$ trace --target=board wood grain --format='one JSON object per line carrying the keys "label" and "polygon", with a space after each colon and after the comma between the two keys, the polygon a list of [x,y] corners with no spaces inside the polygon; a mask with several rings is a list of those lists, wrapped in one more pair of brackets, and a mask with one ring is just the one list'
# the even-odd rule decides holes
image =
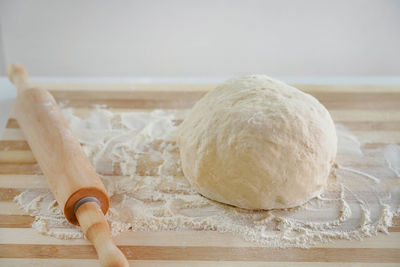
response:
{"label": "board wood grain", "polygon": [[[319,244],[309,249],[286,249],[266,248],[243,240],[239,237],[229,233],[219,233],[211,231],[155,232],[126,232],[116,237],[116,242],[128,256],[130,264],[137,266],[320,266],[368,266],[400,266],[400,219],[396,217],[393,226],[389,228],[389,235],[382,234],[360,241],[355,240],[351,241],[342,240],[324,244]],[[98,266],[94,249],[85,239],[62,240],[42,235],[30,227],[35,218],[30,216],[12,200],[17,194],[27,188],[46,188],[47,184],[12,113],[0,142],[0,266]],[[383,146],[389,143],[400,143],[400,85],[385,86],[375,85],[309,85],[301,84],[295,86],[317,97],[330,111],[335,121],[342,124],[356,134],[360,139],[369,141],[365,146],[373,148]],[[215,84],[141,84],[63,83],[36,83],[35,85],[50,90],[59,102],[66,102],[75,109],[77,115],[83,117],[88,115],[93,105],[107,104],[113,112],[141,111],[150,111],[157,108],[178,109],[188,109]],[[398,177],[386,177],[393,182],[393,186],[398,186]],[[114,176],[121,175],[115,171]]]}

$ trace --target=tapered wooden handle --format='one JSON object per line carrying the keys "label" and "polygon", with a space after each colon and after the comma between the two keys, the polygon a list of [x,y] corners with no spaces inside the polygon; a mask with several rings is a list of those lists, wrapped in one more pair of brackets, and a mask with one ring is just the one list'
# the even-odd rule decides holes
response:
{"label": "tapered wooden handle", "polygon": [[18,91],[18,93],[20,93],[24,90],[28,89],[29,85],[28,84],[28,78],[27,73],[25,69],[22,64],[18,63],[13,63],[8,67],[7,72],[9,78],[11,82],[15,84]]}
{"label": "tapered wooden handle", "polygon": [[81,205],[76,212],[76,215],[82,230],[85,235],[93,244],[98,254],[101,265],[109,267],[129,266],[128,262],[123,254],[115,244],[111,236],[108,224],[103,213],[97,203],[93,202],[88,202]]}
{"label": "tapered wooden handle", "polygon": [[[21,64],[15,63],[8,68],[9,79],[18,87],[18,93],[14,109],[17,120],[34,155],[42,170],[52,192],[68,221],[76,225],[80,224],[82,230],[95,247],[101,262],[103,266],[128,266],[127,261],[122,253],[115,245],[112,240],[108,224],[104,216],[109,207],[109,198],[104,186],[74,135],[52,95],[46,90],[39,88],[31,88],[28,83],[26,71]],[[96,202],[88,202],[79,206],[80,201],[89,198],[96,199],[101,207]]]}
{"label": "tapered wooden handle", "polygon": [[109,199],[105,188],[86,155],[74,135],[52,95],[47,91],[43,89],[30,87],[27,81],[27,75],[25,70],[21,64],[15,63],[8,68],[8,74],[11,81],[15,83],[18,88],[18,95],[14,105],[14,110],[16,118],[33,153],[42,170],[52,192],[68,221],[74,224],[78,224],[74,211],[75,204],[81,199],[85,197],[95,197],[100,201],[103,214],[107,212],[109,205]]}

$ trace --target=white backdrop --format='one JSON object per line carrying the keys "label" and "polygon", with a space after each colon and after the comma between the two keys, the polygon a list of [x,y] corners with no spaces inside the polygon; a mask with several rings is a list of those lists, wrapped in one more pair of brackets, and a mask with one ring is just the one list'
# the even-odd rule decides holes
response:
{"label": "white backdrop", "polygon": [[4,75],[4,66],[17,60],[26,65],[30,73],[37,76],[114,77],[225,77],[248,73],[263,73],[273,76],[314,76],[361,76],[400,75],[400,0],[340,0],[336,1],[304,0],[293,1],[219,0],[187,1],[179,0],[161,1],[89,1],[1,0],[0,72]]}

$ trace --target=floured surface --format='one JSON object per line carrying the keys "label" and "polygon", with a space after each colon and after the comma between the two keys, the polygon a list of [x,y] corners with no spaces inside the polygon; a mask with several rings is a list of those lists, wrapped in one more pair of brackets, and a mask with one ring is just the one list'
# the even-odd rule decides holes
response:
{"label": "floured surface", "polygon": [[[184,230],[188,229],[209,230],[237,233],[245,239],[267,246],[291,247],[308,247],[319,241],[328,241],[332,239],[358,239],[387,231],[395,214],[399,215],[400,191],[399,147],[393,144],[370,148],[360,143],[355,136],[341,125],[337,125],[339,144],[337,160],[338,167],[332,172],[327,191],[299,208],[285,210],[257,211],[249,211],[214,202],[203,197],[192,190],[181,172],[178,149],[174,141],[174,134],[179,121],[175,118],[184,116],[185,111],[154,111],[150,113],[143,112],[113,113],[105,109],[97,108],[85,120],[74,116],[72,108],[64,108],[64,114],[96,169],[101,174],[111,199],[111,205],[108,217],[114,234],[124,231]],[[83,236],[78,228],[67,223],[50,192],[42,189],[28,189],[15,199],[30,214],[36,217],[33,227],[43,233],[62,238],[78,238]]]}

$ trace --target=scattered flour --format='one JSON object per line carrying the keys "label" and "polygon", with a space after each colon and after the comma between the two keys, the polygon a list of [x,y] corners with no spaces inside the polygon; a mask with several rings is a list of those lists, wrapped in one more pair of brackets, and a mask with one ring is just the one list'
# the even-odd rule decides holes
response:
{"label": "scattered flour", "polygon": [[[192,190],[181,172],[178,148],[174,141],[174,133],[185,111],[166,111],[115,113],[102,107],[95,107],[87,118],[80,118],[74,114],[74,110],[64,106],[63,113],[104,183],[110,196],[111,204],[107,217],[110,222],[113,235],[126,231],[195,230],[212,230],[239,234],[245,239],[265,246],[284,247],[308,247],[318,242],[325,242],[337,239],[361,239],[381,232],[388,233],[393,217],[399,215],[400,191],[400,147],[394,144],[371,149],[365,148],[352,133],[341,125],[337,125],[339,141],[337,163],[330,176],[328,188],[324,193],[301,206],[296,208],[264,211],[250,211],[215,202],[203,197]],[[31,215],[36,217],[32,227],[42,233],[60,238],[82,238],[79,228],[68,223],[48,189],[29,189],[17,196],[16,201]]]}

